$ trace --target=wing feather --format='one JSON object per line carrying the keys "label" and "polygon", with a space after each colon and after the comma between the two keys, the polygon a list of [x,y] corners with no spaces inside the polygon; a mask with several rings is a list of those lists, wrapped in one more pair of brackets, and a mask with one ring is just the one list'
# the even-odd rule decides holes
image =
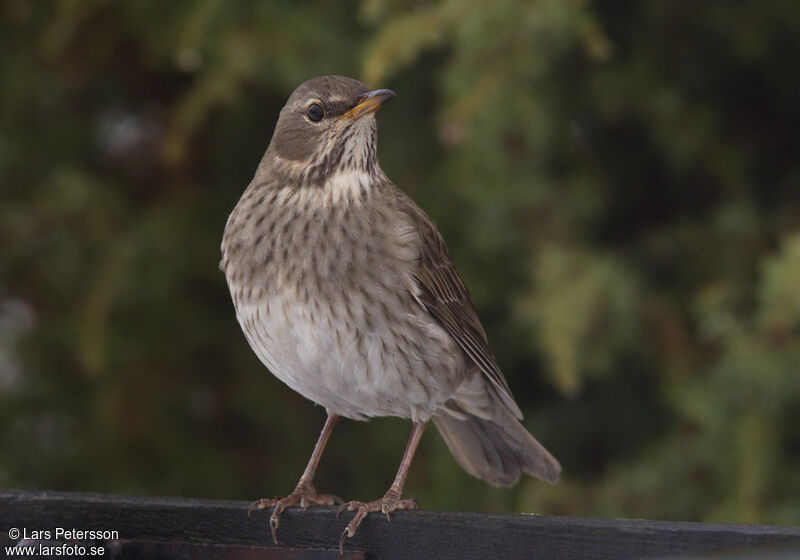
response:
{"label": "wing feather", "polygon": [[514,400],[510,389],[489,346],[485,332],[479,320],[469,292],[452,263],[446,246],[442,237],[432,220],[412,201],[404,196],[401,208],[408,215],[418,232],[421,243],[417,265],[413,271],[413,277],[420,291],[417,298],[422,304],[452,337],[458,345],[489,381],[508,408],[515,416],[521,419],[522,414]]}

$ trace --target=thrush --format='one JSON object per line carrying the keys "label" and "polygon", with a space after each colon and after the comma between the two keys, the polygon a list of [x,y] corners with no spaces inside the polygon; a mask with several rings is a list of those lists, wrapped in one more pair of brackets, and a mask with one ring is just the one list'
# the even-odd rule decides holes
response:
{"label": "thrush", "polygon": [[252,179],[227,221],[223,236],[221,261],[241,328],[254,352],[273,374],[294,390],[327,410],[327,419],[309,462],[294,491],[284,498],[257,500],[250,509],[274,508],[269,521],[275,543],[280,515],[288,506],[341,503],[335,496],[316,493],[312,479],[334,425],[342,417],[357,420],[393,415],[413,421],[412,432],[394,482],[382,498],[369,502],[349,501],[338,509],[357,511],[340,537],[340,549],[370,511],[384,513],[417,507],[416,501],[401,498],[406,475],[426,424],[432,420],[463,470],[496,486],[513,486],[523,472],[555,484],[561,471],[558,461],[521,425],[522,414],[489,346],[467,288],[454,267],[444,241],[432,219],[384,175],[378,161],[376,113],[395,92],[387,89],[371,90],[360,82],[346,77],[326,76],[308,80],[295,90],[280,113],[271,142]]}

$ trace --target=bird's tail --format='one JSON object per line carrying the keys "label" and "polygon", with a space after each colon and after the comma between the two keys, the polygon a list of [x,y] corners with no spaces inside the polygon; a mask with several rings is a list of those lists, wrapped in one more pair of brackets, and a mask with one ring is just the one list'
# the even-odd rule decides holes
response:
{"label": "bird's tail", "polygon": [[464,412],[454,415],[443,413],[434,417],[433,421],[455,458],[465,471],[496,486],[512,486],[519,480],[521,471],[553,484],[558,481],[561,469],[559,462],[529,433],[506,407],[497,403],[493,407],[491,419],[486,419]]}

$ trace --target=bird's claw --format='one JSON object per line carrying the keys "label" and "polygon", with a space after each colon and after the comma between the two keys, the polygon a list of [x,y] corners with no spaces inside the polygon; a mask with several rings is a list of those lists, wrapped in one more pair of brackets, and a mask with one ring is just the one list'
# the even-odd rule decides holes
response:
{"label": "bird's claw", "polygon": [[370,512],[378,512],[382,513],[386,516],[387,521],[391,521],[390,513],[396,510],[411,509],[419,509],[419,502],[415,499],[402,499],[398,496],[388,492],[387,495],[378,500],[366,503],[357,501],[352,501],[342,504],[337,510],[337,519],[342,511],[348,511],[357,510],[354,516],[347,525],[341,535],[339,541],[339,547],[340,553],[343,553],[343,545],[347,538],[352,538],[363,520]]}
{"label": "bird's claw", "polygon": [[328,494],[317,494],[315,490],[311,484],[300,483],[292,493],[285,497],[281,498],[263,498],[252,503],[248,510],[248,516],[255,510],[261,510],[274,507],[269,521],[274,544],[278,545],[277,536],[277,529],[279,525],[280,516],[286,508],[299,504],[304,510],[310,505],[325,505],[330,506],[343,503],[342,499],[334,495]]}
{"label": "bird's claw", "polygon": [[272,506],[276,503],[279,498],[277,497],[272,499],[262,498],[253,502],[248,508],[247,515],[250,516],[253,511],[257,509],[262,510]]}

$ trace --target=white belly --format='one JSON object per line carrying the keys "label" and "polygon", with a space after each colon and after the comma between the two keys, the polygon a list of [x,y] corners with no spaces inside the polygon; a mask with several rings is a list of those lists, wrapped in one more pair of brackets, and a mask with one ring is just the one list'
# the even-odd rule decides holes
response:
{"label": "white belly", "polygon": [[[464,359],[447,333],[419,305],[389,320],[379,314],[372,313],[357,299],[315,302],[311,305],[301,305],[293,292],[272,294],[260,300],[236,301],[237,317],[253,350],[272,373],[297,392],[335,413],[355,419],[387,415],[426,420],[452,395],[463,377]],[[383,293],[383,301],[399,308],[409,300]],[[341,314],[342,304],[349,308],[349,316]]]}

